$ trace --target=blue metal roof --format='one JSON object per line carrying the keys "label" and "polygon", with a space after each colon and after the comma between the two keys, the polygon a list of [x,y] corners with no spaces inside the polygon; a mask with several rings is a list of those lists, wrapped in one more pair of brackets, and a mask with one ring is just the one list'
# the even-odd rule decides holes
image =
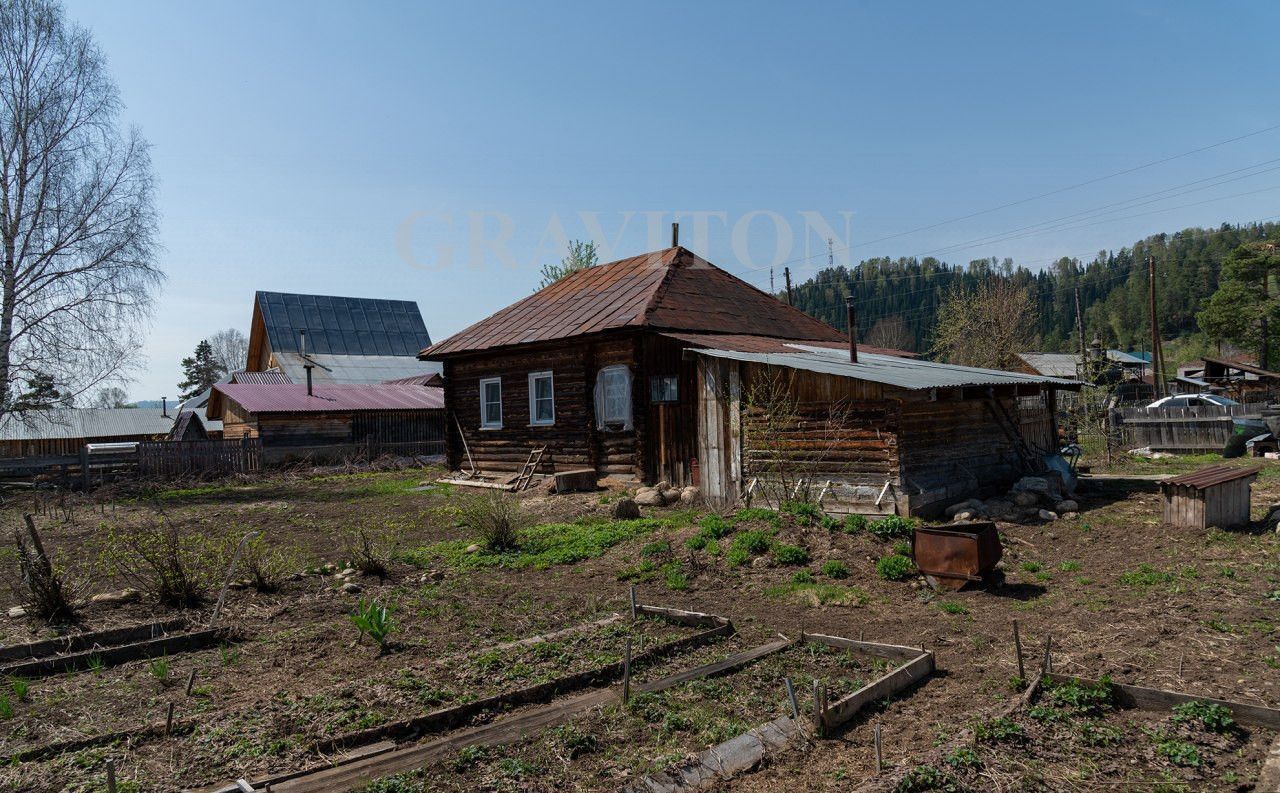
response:
{"label": "blue metal roof", "polygon": [[413,356],[432,343],[417,305],[412,301],[309,295],[260,291],[255,294],[272,352],[300,352],[300,330],[306,330],[306,353],[345,355]]}

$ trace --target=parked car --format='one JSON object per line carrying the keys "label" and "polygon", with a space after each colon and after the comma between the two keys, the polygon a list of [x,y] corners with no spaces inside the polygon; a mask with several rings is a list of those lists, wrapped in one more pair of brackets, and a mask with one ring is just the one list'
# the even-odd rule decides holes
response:
{"label": "parked car", "polygon": [[[1200,393],[1167,396],[1150,403],[1146,409],[1197,407],[1218,408],[1225,408],[1241,404],[1233,399],[1214,394]],[[1234,434],[1241,435],[1248,439],[1267,434],[1271,431],[1261,417],[1237,417],[1232,417]]]}

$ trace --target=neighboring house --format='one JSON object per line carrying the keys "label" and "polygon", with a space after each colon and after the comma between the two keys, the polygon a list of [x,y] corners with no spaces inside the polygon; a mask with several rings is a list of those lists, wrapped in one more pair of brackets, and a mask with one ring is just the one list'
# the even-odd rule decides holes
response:
{"label": "neighboring house", "polygon": [[77,454],[86,444],[161,440],[168,436],[173,426],[176,413],[162,408],[52,408],[0,416],[0,458]]}
{"label": "neighboring house", "polygon": [[279,369],[291,383],[305,383],[305,367],[311,363],[314,384],[372,384],[439,373],[441,366],[417,360],[417,352],[432,344],[417,304],[411,301],[320,296],[259,291],[255,294],[246,367],[251,372]]}
{"label": "neighboring house", "polygon": [[[222,422],[207,418],[206,411],[212,389],[208,388],[179,404],[177,411],[181,427],[175,430],[172,437],[186,440],[221,437],[223,429]],[[285,384],[291,381],[278,369],[264,371],[237,371],[223,377],[218,383],[248,383],[261,384],[266,383]],[[198,432],[183,422],[181,417],[190,412],[201,425]]]}
{"label": "neighboring house", "polygon": [[[1029,374],[1038,374],[1051,377],[1073,379],[1077,377],[1080,358],[1078,353],[1027,352],[1016,354],[1022,364],[1017,370]],[[1137,354],[1115,349],[1107,349],[1105,355],[1115,376],[1124,380],[1141,380],[1149,366],[1149,361]]]}
{"label": "neighboring house", "polygon": [[338,459],[365,451],[371,454],[442,454],[444,450],[444,396],[441,388],[415,385],[314,385],[309,394],[307,384],[215,384],[207,409],[209,418],[222,422],[224,439],[261,438],[264,464],[296,459]]}
{"label": "neighboring house", "polygon": [[[721,466],[726,452],[740,461],[729,482],[717,485],[727,495],[744,489],[743,449],[706,431],[726,418],[708,389],[730,389],[732,383],[708,380],[702,353],[777,359],[784,370],[798,352],[815,357],[849,355],[846,335],[740,280],[680,246],[578,271],[422,352],[423,358],[443,362],[449,421],[449,464],[491,471],[518,471],[534,448],[546,446],[545,464],[558,470],[590,466],[599,473],[644,481],[690,482],[694,462]],[[803,409],[827,412],[847,398],[875,400],[862,424],[880,486],[907,488],[900,462],[884,449],[922,437],[910,447],[937,456],[935,468],[959,484],[994,482],[995,475],[964,476],[968,468],[999,469],[1002,476],[1019,464],[998,423],[983,405],[996,398],[1007,411],[1016,396],[1036,402],[1034,429],[1040,451],[1056,450],[1052,411],[1053,388],[1076,388],[1066,380],[969,369],[913,360],[861,346],[866,362],[826,375],[797,371],[788,377],[815,382],[803,395]],[[861,387],[856,375],[893,364],[921,374],[921,387],[895,386],[869,377]],[[841,469],[861,477],[859,452],[848,452]]]}

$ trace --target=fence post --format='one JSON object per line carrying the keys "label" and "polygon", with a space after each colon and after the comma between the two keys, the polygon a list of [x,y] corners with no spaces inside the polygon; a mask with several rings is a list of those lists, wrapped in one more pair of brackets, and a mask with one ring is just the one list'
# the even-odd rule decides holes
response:
{"label": "fence post", "polygon": [[89,452],[87,444],[80,448],[80,459],[82,482],[82,490],[86,492],[91,489],[91,477],[89,463]]}

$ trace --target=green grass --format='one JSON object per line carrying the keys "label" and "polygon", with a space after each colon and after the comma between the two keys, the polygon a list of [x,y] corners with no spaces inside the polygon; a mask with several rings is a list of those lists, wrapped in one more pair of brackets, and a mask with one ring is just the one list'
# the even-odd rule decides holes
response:
{"label": "green grass", "polygon": [[792,583],[765,588],[764,594],[768,597],[794,600],[811,605],[836,605],[861,606],[870,602],[870,595],[861,588],[808,581],[801,581],[793,579]]}
{"label": "green grass", "polygon": [[891,581],[901,581],[910,577],[914,569],[914,565],[908,557],[898,554],[892,554],[879,559],[876,563],[876,569],[881,578]]}
{"label": "green grass", "polygon": [[1119,577],[1119,582],[1127,586],[1142,587],[1148,587],[1163,584],[1171,584],[1183,579],[1194,579],[1199,577],[1195,567],[1185,566],[1164,572],[1144,563],[1140,565],[1136,569],[1124,572]]}
{"label": "green grass", "polygon": [[438,560],[458,569],[472,569],[486,567],[501,567],[511,569],[535,568],[541,569],[557,565],[571,564],[600,556],[610,548],[621,543],[656,531],[675,527],[671,519],[644,519],[619,521],[581,519],[571,523],[547,523],[521,532],[518,549],[500,552],[483,549],[469,554],[466,549],[475,542],[471,540],[447,541],[411,551],[404,555],[404,561],[425,568]]}
{"label": "green grass", "polygon": [[937,606],[945,613],[956,615],[966,615],[970,612],[964,605],[955,601],[940,601]]}

